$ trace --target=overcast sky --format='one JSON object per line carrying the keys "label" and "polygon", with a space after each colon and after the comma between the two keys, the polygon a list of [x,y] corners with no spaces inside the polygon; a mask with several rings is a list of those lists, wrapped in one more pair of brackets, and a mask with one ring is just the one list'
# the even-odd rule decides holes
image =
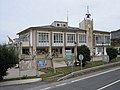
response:
{"label": "overcast sky", "polygon": [[62,21],[66,21],[67,15],[67,10],[68,12],[69,22],[69,26],[72,26],[79,27],[79,22],[83,20],[85,16],[86,11],[86,7],[89,6],[90,12],[94,21],[94,30],[111,31],[120,29],[120,0],[0,0],[0,43],[5,43],[9,40],[7,40],[7,36],[8,34],[11,38],[15,38],[17,33],[29,27],[34,26],[50,25],[53,21],[58,20]]}

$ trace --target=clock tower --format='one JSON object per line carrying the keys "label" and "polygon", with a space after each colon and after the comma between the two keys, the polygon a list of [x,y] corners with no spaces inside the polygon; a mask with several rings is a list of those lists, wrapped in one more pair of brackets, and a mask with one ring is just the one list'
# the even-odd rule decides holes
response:
{"label": "clock tower", "polygon": [[91,55],[93,55],[93,19],[91,18],[91,14],[89,13],[89,9],[87,6],[87,14],[86,12],[85,17],[83,21],[79,23],[79,28],[87,31],[86,32],[87,46],[89,47]]}

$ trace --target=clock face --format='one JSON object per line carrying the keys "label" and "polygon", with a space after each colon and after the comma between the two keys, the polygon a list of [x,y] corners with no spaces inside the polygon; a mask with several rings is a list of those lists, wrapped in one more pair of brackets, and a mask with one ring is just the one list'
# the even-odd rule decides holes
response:
{"label": "clock face", "polygon": [[91,28],[91,24],[88,24],[88,27]]}

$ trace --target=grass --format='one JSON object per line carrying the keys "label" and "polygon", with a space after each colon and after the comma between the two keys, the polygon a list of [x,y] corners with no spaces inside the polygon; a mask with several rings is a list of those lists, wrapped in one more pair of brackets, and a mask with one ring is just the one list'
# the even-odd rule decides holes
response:
{"label": "grass", "polygon": [[[56,73],[54,73],[54,71],[50,69],[44,69],[45,73],[46,74],[41,75],[41,78],[44,78],[42,79],[55,76],[60,74],[64,74],[64,75],[68,74],[72,72],[72,67],[70,66],[67,67],[62,67],[56,68]],[[84,67],[82,68],[85,69],[97,66],[105,64],[108,64],[106,63],[105,62],[101,60],[102,61],[94,61],[88,64]],[[80,70],[80,66],[73,66],[73,71],[77,71]],[[115,62],[120,61],[120,57],[116,57],[118,58],[114,59],[110,62],[108,63],[112,63]]]}
{"label": "grass", "polygon": [[[81,69],[80,66],[73,66],[73,70],[72,71],[72,67],[70,66],[66,67],[62,67],[56,68],[56,73],[53,72],[55,71],[48,69],[44,69],[45,73],[46,74],[41,75],[41,78],[46,78],[54,76],[60,74],[68,74],[72,72],[73,71],[73,72],[76,71],[80,70]],[[87,64],[85,67],[82,68],[84,69],[96,66],[104,64],[103,63],[103,61],[95,61],[92,63]]]}
{"label": "grass", "polygon": [[[45,74],[43,74],[39,77],[45,79],[50,77],[54,77],[53,78],[57,76],[58,78],[60,74],[61,77],[61,75],[65,75],[71,73],[72,71],[72,67],[70,66],[66,67],[62,67],[56,68],[56,73],[54,73],[53,69],[43,69],[41,70],[45,72]],[[84,67],[82,68],[84,69],[93,67],[105,64],[107,64],[101,60],[102,61],[95,61],[88,64]],[[38,78],[35,76],[23,76],[23,77],[8,79],[4,79],[3,81],[17,80],[27,79]],[[77,71],[80,70],[80,66],[73,66],[73,71]],[[118,58],[114,59],[110,62],[109,63],[117,62],[120,61],[120,57],[116,57]],[[77,74],[79,75],[75,75],[78,76],[83,74]],[[87,71],[86,73],[82,73],[84,74],[88,73]],[[94,71],[89,71],[92,72]]]}

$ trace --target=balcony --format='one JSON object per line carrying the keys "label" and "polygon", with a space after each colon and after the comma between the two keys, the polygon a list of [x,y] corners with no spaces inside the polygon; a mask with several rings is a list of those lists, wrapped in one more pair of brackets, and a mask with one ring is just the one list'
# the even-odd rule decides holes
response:
{"label": "balcony", "polygon": [[22,46],[30,46],[30,45],[29,41],[25,42],[22,42]]}
{"label": "balcony", "polygon": [[33,59],[31,55],[22,54],[21,57],[21,59],[28,60],[32,60]]}
{"label": "balcony", "polygon": [[38,46],[50,46],[49,42],[45,42],[47,43],[38,43]]}

